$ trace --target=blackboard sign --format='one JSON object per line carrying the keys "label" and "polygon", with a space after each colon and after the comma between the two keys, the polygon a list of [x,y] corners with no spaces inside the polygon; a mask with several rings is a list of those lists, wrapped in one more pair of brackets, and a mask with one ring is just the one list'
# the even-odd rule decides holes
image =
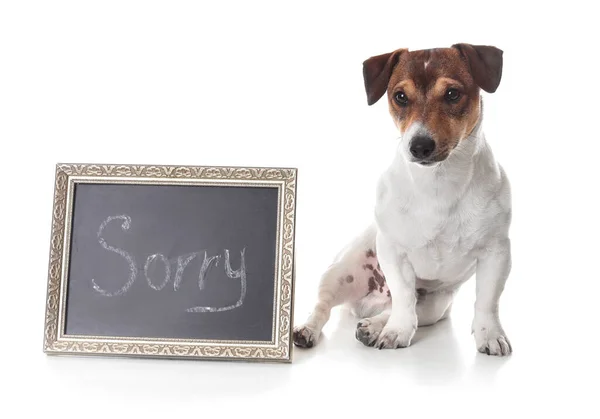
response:
{"label": "blackboard sign", "polygon": [[291,361],[290,328],[293,310],[295,197],[296,193],[296,169],[270,168],[86,165],[60,164],[56,168],[56,176],[46,314],[44,349],[47,354],[83,354],[162,357]]}

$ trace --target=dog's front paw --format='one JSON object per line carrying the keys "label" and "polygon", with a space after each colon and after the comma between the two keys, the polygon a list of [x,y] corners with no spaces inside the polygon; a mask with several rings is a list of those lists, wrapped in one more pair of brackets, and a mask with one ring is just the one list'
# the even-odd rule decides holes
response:
{"label": "dog's front paw", "polygon": [[473,333],[475,338],[477,350],[488,355],[503,356],[509,356],[512,352],[512,347],[510,342],[502,328],[497,322],[479,322],[475,321],[473,327]]}
{"label": "dog's front paw", "polygon": [[293,333],[293,340],[295,345],[302,348],[309,348],[313,347],[316,343],[319,337],[319,333],[308,326],[304,325],[295,327]]}
{"label": "dog's front paw", "polygon": [[478,351],[482,353],[486,353],[487,355],[504,356],[509,356],[512,352],[512,347],[508,338],[503,334],[495,334],[491,336],[483,337],[476,338],[476,343]]}
{"label": "dog's front paw", "polygon": [[409,347],[416,330],[416,325],[412,326],[397,328],[386,325],[379,336],[374,346],[380,349],[389,349],[404,348]]}

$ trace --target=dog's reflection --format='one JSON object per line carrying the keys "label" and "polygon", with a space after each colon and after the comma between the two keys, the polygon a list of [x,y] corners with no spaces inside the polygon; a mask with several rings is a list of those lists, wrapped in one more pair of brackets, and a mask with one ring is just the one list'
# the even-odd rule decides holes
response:
{"label": "dog's reflection", "polygon": [[[294,348],[294,364],[309,363],[316,358],[325,357],[340,362],[347,362],[352,367],[365,372],[378,374],[378,377],[389,374],[420,385],[443,385],[460,381],[475,381],[484,380],[489,383],[505,363],[506,358],[494,358],[474,351],[468,329],[455,330],[451,317],[431,326],[420,327],[417,331],[412,345],[407,348],[392,350],[381,350],[371,347],[367,347],[355,339],[354,333],[358,320],[349,309],[343,308],[336,314],[338,321],[331,322],[323,332],[318,344],[313,348],[307,349]],[[460,334],[466,333],[464,338],[459,339]]]}

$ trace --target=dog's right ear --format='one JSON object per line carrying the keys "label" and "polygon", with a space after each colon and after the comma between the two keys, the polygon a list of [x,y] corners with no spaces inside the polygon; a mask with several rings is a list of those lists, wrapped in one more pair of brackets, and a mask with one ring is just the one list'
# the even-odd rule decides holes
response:
{"label": "dog's right ear", "polygon": [[385,93],[387,89],[390,77],[395,66],[398,62],[401,53],[407,51],[407,49],[398,49],[398,50],[388,53],[372,57],[363,62],[363,73],[365,88],[367,96],[368,106],[372,105],[378,101]]}
{"label": "dog's right ear", "polygon": [[494,93],[497,89],[500,83],[502,77],[503,59],[503,51],[496,47],[483,45],[474,45],[462,43],[451,46],[457,49],[465,59],[470,69],[473,78],[480,88],[489,93]]}

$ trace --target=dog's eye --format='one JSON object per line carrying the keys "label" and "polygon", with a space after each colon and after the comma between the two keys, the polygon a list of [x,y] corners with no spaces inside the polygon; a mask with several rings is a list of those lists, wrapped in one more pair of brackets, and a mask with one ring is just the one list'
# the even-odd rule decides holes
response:
{"label": "dog's eye", "polygon": [[451,103],[456,102],[460,99],[461,95],[459,91],[455,88],[451,88],[446,91],[445,96],[446,101],[450,102]]}
{"label": "dog's eye", "polygon": [[394,96],[394,100],[401,106],[406,106],[408,103],[408,98],[404,92],[402,91],[398,91],[400,92],[396,92]]}

